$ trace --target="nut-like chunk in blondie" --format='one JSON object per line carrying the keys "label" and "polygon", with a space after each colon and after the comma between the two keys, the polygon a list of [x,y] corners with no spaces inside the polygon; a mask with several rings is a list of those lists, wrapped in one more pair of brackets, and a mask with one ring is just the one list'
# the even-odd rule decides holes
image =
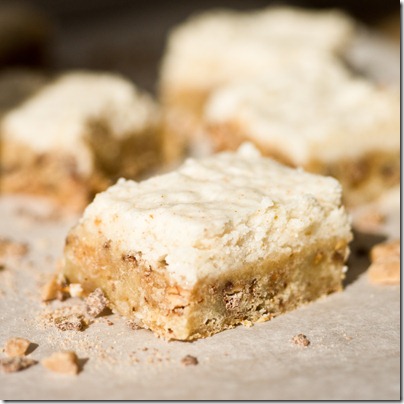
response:
{"label": "nut-like chunk in blondie", "polygon": [[265,154],[293,166],[300,166],[309,171],[337,178],[343,186],[345,203],[355,205],[377,198],[385,190],[399,183],[400,173],[400,96],[388,88],[381,88],[363,79],[354,77],[331,63],[320,63],[316,60],[307,61],[306,68],[285,67],[283,75],[277,76],[268,74],[253,80],[231,84],[215,92],[206,104],[205,112],[206,136],[210,138],[215,150],[234,150],[244,141],[251,141]]}
{"label": "nut-like chunk in blondie", "polygon": [[106,188],[111,180],[115,181],[119,176],[137,177],[156,165],[160,158],[160,144],[158,132],[158,114],[157,107],[148,95],[140,93],[137,88],[124,78],[110,74],[82,72],[72,72],[63,75],[47,85],[22,104],[6,114],[0,126],[1,148],[0,172],[3,191],[45,195],[65,204],[79,209],[87,204],[89,199],[94,193]]}
{"label": "nut-like chunk in blondie", "polygon": [[247,324],[266,320],[327,294],[341,289],[351,233],[349,219],[341,203],[341,188],[336,180],[289,168],[261,155],[251,144],[244,144],[237,153],[226,152],[199,161],[190,159],[176,171],[141,182],[122,180],[97,196],[87,208],[78,224],[71,230],[66,239],[64,274],[69,281],[80,283],[87,292],[101,288],[108,299],[112,308],[166,339],[190,340],[208,336],[241,323]]}

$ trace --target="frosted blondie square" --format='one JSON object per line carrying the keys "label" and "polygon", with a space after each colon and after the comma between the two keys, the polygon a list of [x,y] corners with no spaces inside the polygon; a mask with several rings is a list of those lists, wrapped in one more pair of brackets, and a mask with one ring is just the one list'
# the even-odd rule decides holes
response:
{"label": "frosted blondie square", "polygon": [[81,284],[86,293],[101,287],[113,309],[165,339],[191,340],[208,336],[236,325],[261,322],[342,288],[349,242],[351,238],[350,221],[341,203],[341,187],[335,179],[310,174],[286,167],[270,159],[262,157],[253,146],[246,144],[236,153],[226,152],[201,160],[190,159],[176,171],[141,182],[122,179],[97,197],[87,208],[79,222],[68,234],[64,254],[63,274],[69,282]]}
{"label": "frosted blondie square", "polygon": [[0,127],[1,154],[0,167],[2,191],[43,195],[51,198],[67,206],[79,209],[84,208],[94,193],[104,189],[122,175],[134,179],[160,162],[161,144],[159,137],[158,125],[159,115],[157,107],[149,96],[140,92],[134,85],[122,77],[110,74],[83,72],[71,72],[63,75],[46,85],[23,103],[4,115]]}
{"label": "frosted blondie square", "polygon": [[385,190],[400,183],[400,95],[388,87],[383,88],[361,78],[355,76],[331,63],[318,63],[314,60],[307,62],[306,68],[285,67],[283,75],[275,76],[267,74],[255,79],[230,84],[216,91],[206,103],[204,115],[205,133],[215,151],[236,149],[243,142],[252,141],[264,155],[271,156],[291,166],[302,167],[307,171],[335,177],[341,182],[344,192],[344,200],[350,207],[378,198]]}
{"label": "frosted blondie square", "polygon": [[247,12],[239,12],[227,10],[215,10],[193,16],[177,27],[170,33],[160,73],[160,98],[164,108],[165,128],[171,141],[177,136],[179,143],[190,143],[192,148],[194,142],[203,144],[203,139],[198,138],[199,124],[205,101],[211,92],[223,85],[267,73],[277,76],[282,75],[284,67],[292,65],[297,69],[308,60],[321,60],[324,55],[335,56],[335,63],[341,63],[340,56],[352,41],[356,28],[354,21],[346,15],[336,10],[312,11],[290,7],[269,7],[265,9]]}

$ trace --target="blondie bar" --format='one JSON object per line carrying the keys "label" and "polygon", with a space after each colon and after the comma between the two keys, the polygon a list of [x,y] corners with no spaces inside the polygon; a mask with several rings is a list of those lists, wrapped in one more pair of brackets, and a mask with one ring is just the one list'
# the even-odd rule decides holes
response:
{"label": "blondie bar", "polygon": [[284,74],[277,76],[269,74],[251,80],[231,84],[216,91],[206,103],[204,119],[206,126],[205,135],[209,137],[215,150],[235,150],[243,141],[250,141],[257,145],[263,154],[274,157],[292,166],[300,166],[309,171],[337,178],[343,186],[345,203],[353,206],[375,199],[385,190],[399,183],[400,173],[400,97],[394,90],[380,87],[364,79],[354,76],[334,64],[308,60],[305,68],[285,67]]}
{"label": "blondie bar", "polygon": [[332,292],[341,290],[351,233],[349,219],[341,203],[341,187],[335,179],[311,174],[284,166],[271,159],[262,157],[251,144],[244,144],[237,153],[225,152],[200,160],[189,159],[175,171],[140,182],[122,179],[101,194],[88,206],[79,222],[68,234],[64,254],[63,274],[69,282],[80,283],[87,294],[98,288],[103,291],[113,309],[165,339],[191,340],[208,336],[237,325],[261,322]]}
{"label": "blondie bar", "polygon": [[82,72],[73,72],[64,75],[44,86],[29,99],[4,115],[0,126],[1,154],[0,167],[2,191],[44,195],[76,209],[84,207],[95,192],[105,189],[111,180],[115,181],[120,176],[137,177],[157,164],[160,158],[160,145],[158,126],[158,111],[156,105],[148,95],[140,93],[137,88],[124,78],[110,74]]}
{"label": "blondie bar", "polygon": [[[341,54],[351,41],[355,31],[355,23],[344,14],[336,10],[312,11],[289,7],[268,7],[270,8],[249,12],[240,12],[225,10],[217,10],[194,16],[173,30],[170,34],[160,73],[160,96],[164,109],[165,129],[171,141],[177,136],[179,145],[196,142],[197,148],[203,141],[198,135],[200,117],[206,99],[212,91],[225,84],[266,73],[276,76],[281,75],[285,66],[293,65],[297,68],[308,60],[321,59],[323,54],[336,56]],[[173,150],[178,152],[178,144]]]}

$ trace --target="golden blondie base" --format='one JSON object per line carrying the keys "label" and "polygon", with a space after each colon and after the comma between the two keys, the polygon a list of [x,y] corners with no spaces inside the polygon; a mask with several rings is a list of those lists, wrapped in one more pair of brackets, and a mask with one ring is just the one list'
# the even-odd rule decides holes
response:
{"label": "golden blondie base", "polygon": [[342,285],[344,262],[348,254],[346,241],[334,239],[324,240],[323,244],[307,245],[303,250],[245,267],[240,270],[227,272],[219,277],[212,276],[200,280],[189,289],[185,289],[168,277],[164,261],[152,266],[143,260],[141,254],[135,255],[121,249],[101,234],[88,231],[84,225],[78,225],[69,235],[66,241],[64,266],[62,271],[69,282],[80,283],[86,292],[90,292],[97,288],[101,288],[109,300],[114,310],[133,320],[141,327],[150,329],[157,335],[166,339],[189,340],[206,337],[239,324],[249,324],[265,321],[329,293],[341,290]]}
{"label": "golden blondie base", "polygon": [[7,141],[1,143],[0,173],[1,177],[1,192],[10,193],[19,193],[45,197],[70,210],[77,211],[82,211],[96,193],[104,190],[120,176],[137,179],[158,165],[161,161],[161,149],[160,140],[152,133],[146,132],[121,141],[112,138],[106,127],[100,123],[93,123],[87,137],[87,141],[92,152],[92,159],[93,171],[89,174],[82,174],[77,166],[77,162],[74,155],[61,151],[48,151],[40,153],[23,144]]}
{"label": "golden blondie base", "polygon": [[[376,151],[365,154],[356,158],[347,158],[329,163],[314,159],[303,167],[306,171],[318,174],[335,177],[340,182],[343,188],[343,198],[346,205],[351,207],[366,203],[375,199],[381,195],[385,190],[391,188],[400,183],[400,150],[395,151]],[[242,134],[236,125],[222,125],[218,126],[211,126],[204,131],[205,135],[210,139],[212,148],[216,152],[227,150],[236,150],[244,141],[252,141],[244,134]],[[296,166],[290,157],[283,152],[267,145],[261,144],[254,140],[254,144],[261,152],[265,156],[271,157],[282,163],[292,167]]]}

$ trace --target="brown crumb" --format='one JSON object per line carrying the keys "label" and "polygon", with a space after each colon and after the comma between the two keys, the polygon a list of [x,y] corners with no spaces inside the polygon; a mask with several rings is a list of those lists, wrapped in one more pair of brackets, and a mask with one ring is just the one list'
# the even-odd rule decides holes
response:
{"label": "brown crumb", "polygon": [[43,286],[41,294],[41,299],[45,302],[56,299],[63,301],[67,296],[68,285],[66,280],[62,274],[54,274],[48,282]]}
{"label": "brown crumb", "polygon": [[134,320],[128,320],[127,319],[126,324],[130,329],[135,330],[139,330],[143,328]]}
{"label": "brown crumb", "polygon": [[22,357],[18,357],[4,358],[0,359],[0,368],[6,373],[11,373],[20,371],[25,369],[37,363],[37,361],[23,356]]}
{"label": "brown crumb", "polygon": [[373,247],[370,254],[372,264],[370,266],[368,270],[368,276],[371,282],[375,284],[390,285],[398,285],[400,282],[400,240],[392,241],[378,244]]}
{"label": "brown crumb", "polygon": [[56,276],[52,276],[52,278],[44,285],[42,289],[41,296],[42,301],[49,301],[55,299],[59,290],[59,288],[56,282]]}
{"label": "brown crumb", "polygon": [[198,359],[194,356],[190,355],[186,355],[183,359],[182,357],[181,363],[186,366],[194,366],[199,364]]}
{"label": "brown crumb", "polygon": [[67,331],[71,330],[80,331],[84,330],[85,324],[82,316],[74,314],[67,316],[58,317],[54,319],[54,323],[59,330],[63,331]]}
{"label": "brown crumb", "polygon": [[28,253],[28,245],[25,243],[17,242],[7,238],[0,237],[0,266],[4,268],[7,260],[15,258],[20,258],[24,256]]}
{"label": "brown crumb", "polygon": [[71,351],[64,351],[60,352],[55,352],[50,356],[42,360],[42,365],[46,368],[54,372],[59,373],[65,374],[74,375],[78,374],[80,369],[79,362],[78,358],[75,352]]}
{"label": "brown crumb", "polygon": [[304,347],[306,347],[310,345],[310,341],[307,337],[307,336],[301,333],[296,335],[292,338],[292,342],[297,345]]}
{"label": "brown crumb", "polygon": [[5,345],[4,351],[8,357],[17,357],[24,356],[26,353],[31,342],[28,340],[23,338],[17,337],[8,340]]}
{"label": "brown crumb", "polygon": [[100,288],[96,288],[85,300],[86,305],[86,309],[89,315],[93,317],[96,317],[101,314],[108,305],[108,301],[103,292]]}
{"label": "brown crumb", "polygon": [[0,238],[0,256],[16,256],[21,257],[27,254],[28,252],[28,244],[24,243],[13,241],[7,238]]}

